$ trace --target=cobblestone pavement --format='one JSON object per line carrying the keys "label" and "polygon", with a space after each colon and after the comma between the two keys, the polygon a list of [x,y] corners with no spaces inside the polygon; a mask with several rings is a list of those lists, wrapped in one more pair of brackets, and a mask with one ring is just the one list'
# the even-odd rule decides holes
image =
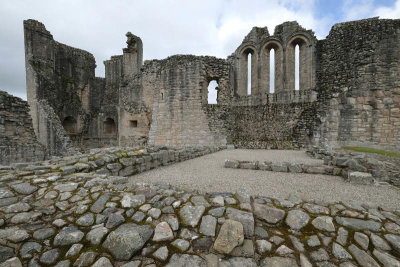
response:
{"label": "cobblestone pavement", "polygon": [[134,153],[128,162],[127,152],[106,152],[107,155],[97,154],[34,165],[22,166],[12,169],[0,168],[0,266],[112,266],[116,267],[147,266],[303,266],[400,266],[400,210],[358,201],[346,201],[326,203],[302,200],[293,196],[287,199],[253,196],[244,188],[228,193],[203,194],[195,191],[195,184],[190,192],[165,184],[154,185],[142,183],[132,183],[132,178],[95,173],[92,169],[115,169],[116,161],[122,161],[126,164],[138,164],[148,155],[144,152]]}
{"label": "cobblestone pavement", "polygon": [[303,151],[267,150],[247,150],[237,149],[235,150],[225,150],[183,162],[142,173],[131,177],[130,182],[141,182],[156,183],[163,182],[189,190],[195,189],[204,192],[234,192],[238,189],[245,188],[253,195],[266,196],[278,198],[286,198],[292,195],[308,201],[316,200],[321,202],[350,201],[355,199],[364,202],[378,203],[387,207],[395,208],[400,206],[400,190],[392,186],[377,186],[350,184],[340,177],[314,174],[272,172],[238,169],[228,169],[223,167],[226,159],[267,161],[280,162],[292,162],[308,164],[322,164],[321,160],[311,158]]}

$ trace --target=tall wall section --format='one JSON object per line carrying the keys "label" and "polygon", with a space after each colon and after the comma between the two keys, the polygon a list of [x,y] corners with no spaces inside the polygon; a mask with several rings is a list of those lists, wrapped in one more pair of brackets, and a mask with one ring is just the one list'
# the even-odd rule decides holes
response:
{"label": "tall wall section", "polygon": [[328,147],[343,146],[363,146],[399,150],[400,144],[400,20],[384,20],[376,18],[371,19],[342,23],[334,25],[326,39],[318,42],[318,78],[317,82],[319,93],[314,112],[315,112],[314,126],[319,123],[320,125],[314,129],[315,142]]}
{"label": "tall wall section", "polygon": [[[234,86],[235,96],[243,102],[247,100],[247,102],[253,105],[266,103],[266,98],[274,99],[283,103],[296,102],[296,98],[310,93],[315,87],[316,81],[316,46],[317,40],[313,32],[300,26],[296,21],[283,23],[275,27],[274,35],[270,36],[267,28],[262,28],[254,27],[244,39],[242,43],[228,59],[234,67]],[[295,51],[297,45],[299,49],[299,88],[295,91]],[[248,68],[249,60],[251,60],[250,74]],[[273,56],[275,64],[270,65]],[[252,82],[248,85],[250,76]]]}
{"label": "tall wall section", "polygon": [[[219,84],[219,99],[228,99],[232,97],[229,78],[229,64],[224,60],[211,57],[198,57],[189,55],[183,56],[171,56],[164,60],[153,60],[145,64],[140,74],[133,79],[126,88],[126,92],[121,88],[120,92],[122,100],[125,105],[121,107],[120,117],[135,119],[138,123],[136,131],[144,136],[148,130],[149,145],[164,145],[178,147],[198,145],[203,146],[217,146],[226,144],[226,136],[221,135],[220,131],[210,129],[209,122],[207,116],[207,86],[211,80],[217,80]],[[127,135],[119,138],[128,139],[128,133],[133,133],[133,129],[125,128]],[[122,121],[121,127],[125,126]]]}
{"label": "tall wall section", "polygon": [[[102,117],[102,104],[105,88],[105,79],[95,77],[95,60],[92,54],[54,41],[53,37],[41,22],[27,19],[24,23],[26,69],[28,102],[31,107],[33,126],[40,142],[46,146],[51,155],[61,155],[66,151],[60,151],[58,147],[52,147],[48,140],[49,136],[55,136],[59,143],[69,138],[57,137],[58,134],[65,135],[60,129],[48,128],[48,125],[61,123],[67,134],[72,140],[76,147],[83,147],[93,144],[101,144],[102,139],[107,140],[111,138],[116,145],[117,131],[113,131],[112,134],[105,133],[104,126],[107,118]],[[60,122],[48,122],[47,115],[41,113],[45,108],[41,108],[41,103],[50,107]],[[111,118],[117,119],[116,109],[113,110]],[[118,127],[114,119],[114,128]],[[114,104],[118,103],[114,96]]]}
{"label": "tall wall section", "polygon": [[[297,125],[302,119],[306,110],[310,108],[317,95],[315,86],[316,74],[316,39],[313,32],[302,27],[296,22],[285,22],[275,28],[274,35],[270,36],[267,28],[253,28],[233,54],[227,60],[232,66],[231,70],[233,78],[232,86],[234,94],[229,104],[229,108],[223,107],[224,102],[218,102],[218,105],[209,105],[208,114],[213,125],[217,125],[217,121],[224,120],[223,128],[227,134],[228,143],[233,143],[236,147],[253,148],[290,148],[307,145],[298,140],[294,134]],[[295,91],[295,55],[294,50],[296,45],[299,45],[300,55],[300,88]],[[249,85],[248,60],[251,56],[251,82]],[[270,57],[274,53],[275,61],[272,72],[270,65]],[[275,86],[269,86],[272,79]],[[274,71],[274,78],[270,77]]]}
{"label": "tall wall section", "polygon": [[37,161],[44,160],[47,154],[46,148],[37,141],[32,125],[32,121],[29,112],[29,107],[26,101],[8,94],[6,92],[0,91],[0,165],[7,165],[16,162]]}

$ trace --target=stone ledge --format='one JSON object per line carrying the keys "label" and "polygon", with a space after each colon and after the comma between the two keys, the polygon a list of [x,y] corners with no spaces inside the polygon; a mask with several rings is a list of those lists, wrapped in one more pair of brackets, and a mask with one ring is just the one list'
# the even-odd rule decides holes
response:
{"label": "stone ledge", "polygon": [[226,159],[224,165],[225,168],[246,169],[279,172],[302,173],[313,174],[318,174],[340,176],[344,177],[348,181],[352,183],[363,184],[374,184],[375,180],[370,173],[355,171],[350,171],[345,168],[341,168],[328,165],[316,165],[302,164],[283,162],[269,162],[249,161],[240,161],[231,159]]}

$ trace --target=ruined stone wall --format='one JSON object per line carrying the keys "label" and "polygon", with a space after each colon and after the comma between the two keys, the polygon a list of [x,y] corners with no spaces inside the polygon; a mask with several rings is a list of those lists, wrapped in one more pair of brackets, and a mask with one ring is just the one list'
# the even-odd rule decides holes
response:
{"label": "ruined stone wall", "polygon": [[[229,109],[216,107],[210,108],[208,112],[210,123],[215,128],[223,129],[229,141],[240,147],[260,148],[265,147],[304,147],[315,143],[331,147],[336,147],[348,145],[374,147],[398,150],[400,146],[400,104],[399,100],[400,64],[399,20],[381,20],[374,18],[370,19],[338,24],[333,27],[327,39],[317,42],[311,31],[307,31],[294,22],[287,22],[277,26],[274,35],[270,37],[266,28],[253,28],[233,55],[228,58],[234,69],[234,90],[235,96]],[[262,78],[268,75],[268,54],[262,51],[275,48],[275,72],[275,93],[268,93],[269,83]],[[292,48],[296,41],[300,46],[300,90],[294,90],[294,56]],[[243,63],[243,56],[252,52],[252,74],[251,95],[247,95],[247,61]],[[304,52],[302,61],[302,42],[309,44],[312,49]],[[229,118],[230,121],[218,122]]]}
{"label": "ruined stone wall", "polygon": [[[270,36],[267,27],[262,28],[254,27],[244,39],[242,43],[228,59],[233,66],[235,75],[234,86],[235,96],[244,97],[256,96],[258,98],[272,93],[287,103],[292,102],[289,97],[295,90],[295,46],[299,45],[299,91],[315,89],[316,79],[316,46],[317,40],[313,32],[300,26],[296,21],[279,24],[275,29],[274,35]],[[274,65],[275,75],[272,79],[274,82],[274,88],[270,88],[270,76],[272,72],[270,68],[271,53],[274,55],[275,63]],[[248,57],[251,53],[251,75],[248,71]],[[250,75],[251,77],[251,89],[249,93],[248,89],[248,80]]]}
{"label": "ruined stone wall", "polygon": [[0,91],[0,165],[7,165],[14,162],[37,161],[44,160],[47,154],[45,147],[38,142],[35,135],[32,125],[32,121],[29,112],[29,107],[26,101],[8,94],[6,92]]}
{"label": "ruined stone wall", "polygon": [[199,57],[187,55],[189,56],[174,56],[161,61],[153,61],[144,66],[141,78],[144,91],[153,91],[151,127],[149,134],[149,144],[175,146],[185,146],[196,145],[217,146],[226,144],[226,136],[217,135],[210,130],[209,123],[206,113],[207,103],[207,89],[208,85],[211,80],[217,80],[219,85],[218,100],[231,98],[233,94],[230,84],[229,71],[230,67],[225,60],[219,59],[212,57]]}
{"label": "ruined stone wall", "polygon": [[38,141],[45,146],[50,156],[51,155],[59,156],[66,155],[73,155],[78,153],[78,149],[65,130],[53,108],[49,104],[46,100],[39,100],[37,104],[37,114],[36,112],[37,120],[40,122],[38,126],[38,131],[41,133]]}
{"label": "ruined stone wall", "polygon": [[[163,60],[146,61],[143,66],[143,45],[140,38],[128,32],[127,48],[123,49],[123,55],[114,56],[104,62],[106,69],[105,78],[94,78],[95,61],[90,53],[58,43],[40,22],[29,20],[24,22],[25,32],[28,100],[30,104],[34,129],[43,144],[56,147],[48,149],[52,153],[58,153],[59,147],[69,147],[46,141],[51,135],[69,144],[68,137],[80,148],[85,148],[115,145],[138,147],[147,144],[177,147],[201,145],[218,146],[233,143],[238,147],[261,148],[280,148],[303,147],[314,144],[332,147],[347,145],[366,146],[394,149],[400,149],[400,31],[399,20],[381,20],[374,18],[335,25],[326,39],[318,41],[313,32],[302,27],[296,22],[286,22],[276,27],[273,35],[269,34],[268,29],[254,27],[233,54],[226,59],[185,55],[176,55]],[[217,80],[217,105],[208,105],[207,100],[208,86],[211,80]],[[56,114],[55,119],[59,121],[49,125],[63,125],[68,135],[47,124],[47,105]],[[299,89],[295,88],[295,46],[299,47]],[[270,90],[270,61],[271,51],[275,58],[274,92]],[[248,57],[251,53],[251,95],[247,87],[249,73],[247,69]]]}
{"label": "ruined stone wall", "polygon": [[[60,120],[51,124],[61,123],[72,140],[77,147],[83,147],[90,146],[92,139],[98,146],[104,137],[102,124],[106,118],[111,117],[117,122],[117,109],[112,110],[108,107],[103,108],[104,99],[115,106],[118,102],[117,93],[106,94],[105,78],[95,78],[95,71],[96,64],[93,55],[88,52],[65,45],[54,41],[53,37],[41,22],[27,19],[24,24],[27,84],[27,95],[30,106],[34,129],[39,139],[46,146],[54,143],[45,141],[49,135],[56,135],[55,131],[49,134],[47,125],[41,125],[43,115],[38,112],[45,109],[40,106],[42,102],[50,106],[56,115],[53,119]],[[47,147],[52,154],[59,155],[63,153],[55,147]],[[112,137],[115,145],[117,138],[117,132]],[[109,143],[107,135],[105,143]]]}
{"label": "ruined stone wall", "polygon": [[328,147],[341,146],[364,146],[399,150],[400,146],[400,29],[400,20],[381,20],[375,18],[364,20],[337,24],[333,26],[331,31],[326,40],[320,41],[318,45],[318,85],[319,91],[316,116],[321,120],[321,124],[315,134],[315,141]]}
{"label": "ruined stone wall", "polygon": [[217,135],[226,136],[227,144],[233,144],[238,148],[254,148],[258,149],[262,148],[285,149],[290,149],[300,147],[304,147],[309,144],[309,140],[304,141],[303,134],[300,139],[296,135],[296,131],[300,124],[308,114],[306,111],[312,107],[312,103],[308,102],[306,103],[292,103],[288,104],[280,103],[269,103],[261,105],[208,105],[207,110],[207,114],[209,122],[209,128]]}
{"label": "ruined stone wall", "polygon": [[303,113],[304,108],[307,107],[308,103],[292,103],[288,104],[278,103],[271,103],[271,104],[252,106],[238,106],[234,108],[234,114],[236,114],[233,143],[236,147],[257,148],[289,149],[297,146],[297,140],[293,137],[294,129]]}

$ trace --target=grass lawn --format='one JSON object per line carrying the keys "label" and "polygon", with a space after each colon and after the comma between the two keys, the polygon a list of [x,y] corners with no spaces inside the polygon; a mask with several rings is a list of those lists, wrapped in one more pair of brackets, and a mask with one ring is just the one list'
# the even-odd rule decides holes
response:
{"label": "grass lawn", "polygon": [[400,159],[400,153],[392,152],[378,149],[363,147],[343,147],[344,149],[351,150],[355,151],[360,152],[374,153],[383,155],[395,157],[399,157]]}

